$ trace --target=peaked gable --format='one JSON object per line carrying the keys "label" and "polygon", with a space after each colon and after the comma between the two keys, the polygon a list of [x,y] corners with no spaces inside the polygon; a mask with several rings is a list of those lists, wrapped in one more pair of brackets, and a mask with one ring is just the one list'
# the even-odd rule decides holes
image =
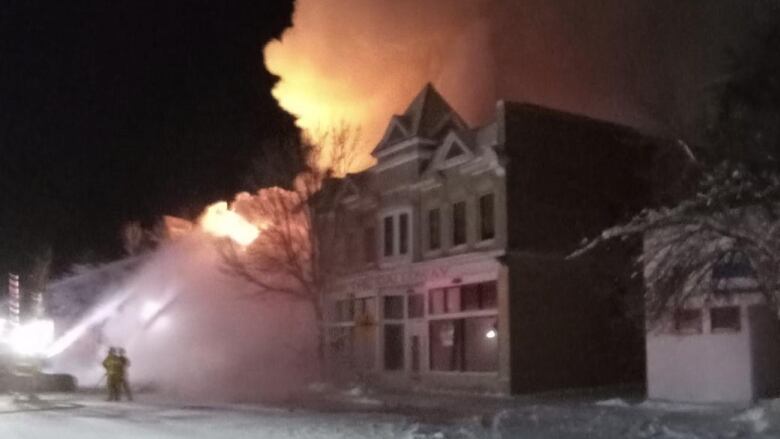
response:
{"label": "peaked gable", "polygon": [[403,116],[393,116],[390,121],[381,141],[380,140],[380,145],[391,145],[399,142],[409,137],[409,130],[406,126]]}
{"label": "peaked gable", "polygon": [[473,159],[476,156],[469,146],[467,140],[454,131],[450,131],[445,138],[440,147],[436,151],[431,167],[434,169],[442,169],[457,165]]}
{"label": "peaked gable", "polygon": [[468,129],[467,125],[429,82],[411,102],[402,115],[397,115],[392,117],[381,141],[371,154],[375,156],[378,152],[403,140],[412,137],[434,140],[442,137],[442,133],[452,129]]}

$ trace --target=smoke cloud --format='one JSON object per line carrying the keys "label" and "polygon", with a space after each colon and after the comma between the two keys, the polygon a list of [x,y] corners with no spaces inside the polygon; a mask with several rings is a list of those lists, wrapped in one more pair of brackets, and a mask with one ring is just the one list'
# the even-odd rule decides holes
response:
{"label": "smoke cloud", "polygon": [[[115,273],[103,273],[93,278],[107,291],[88,293],[101,299],[79,321],[91,323],[78,340],[52,359],[51,371],[75,374],[83,386],[95,386],[104,372],[100,366],[108,345],[126,348],[131,364],[129,371],[130,384],[139,387],[150,385],[169,397],[211,401],[240,401],[282,398],[316,377],[316,333],[313,316],[304,304],[275,296],[258,296],[250,286],[225,274],[222,269],[223,264],[212,237],[196,230],[185,236],[165,244],[129,269],[125,267]],[[118,276],[116,281],[105,281],[114,275]],[[72,306],[84,307],[76,299]]]}
{"label": "smoke cloud", "polygon": [[695,128],[699,111],[708,97],[707,84],[717,79],[727,64],[727,53],[740,45],[767,2],[732,0],[656,0],[603,0],[598,2],[574,0],[458,0],[436,1],[402,0],[297,0],[292,27],[264,49],[267,68],[282,78],[274,92],[283,107],[299,117],[299,124],[309,130],[342,118],[362,127],[366,153],[377,143],[391,114],[400,113],[426,82],[433,82],[470,124],[479,124],[492,118],[496,99],[526,101],[633,125],[663,134],[684,135]]}

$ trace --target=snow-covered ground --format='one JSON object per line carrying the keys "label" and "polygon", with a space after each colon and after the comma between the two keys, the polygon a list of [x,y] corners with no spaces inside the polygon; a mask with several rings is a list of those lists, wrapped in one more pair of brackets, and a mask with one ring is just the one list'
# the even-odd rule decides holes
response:
{"label": "snow-covered ground", "polygon": [[165,402],[150,395],[140,395],[140,400],[132,403],[107,403],[94,394],[44,395],[39,401],[13,401],[9,396],[0,396],[0,439],[123,439],[302,438],[340,439],[345,438],[398,438],[421,439],[473,438],[477,439],[536,438],[668,438],[677,439],[742,438],[780,438],[780,404],[771,401],[749,408],[692,406],[646,402],[630,402],[616,398],[608,399],[529,397],[515,399],[445,395],[371,395],[358,390],[344,392],[326,392],[294,402],[274,404],[212,404],[193,405]]}

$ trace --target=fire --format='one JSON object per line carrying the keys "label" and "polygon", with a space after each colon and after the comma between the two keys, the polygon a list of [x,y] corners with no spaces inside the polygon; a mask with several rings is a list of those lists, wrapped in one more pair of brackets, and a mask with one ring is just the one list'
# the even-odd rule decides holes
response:
{"label": "fire", "polygon": [[[431,81],[449,97],[457,98],[465,83],[448,80],[447,70],[460,69],[460,56],[454,57],[454,68],[447,54],[457,50],[456,42],[479,13],[485,0],[456,0],[444,8],[415,1],[397,2],[383,2],[359,0],[341,0],[330,2],[318,0],[298,0],[296,4],[292,27],[288,28],[279,40],[271,41],[264,49],[266,68],[281,78],[272,92],[281,107],[297,117],[297,125],[311,133],[327,130],[344,122],[360,131],[360,155],[354,164],[355,170],[371,164],[370,152],[381,138],[391,115],[401,112],[426,83]],[[475,77],[467,72],[468,87],[475,87]],[[473,60],[475,65],[482,60]]]}
{"label": "fire", "polygon": [[208,206],[205,211],[200,220],[200,226],[207,232],[217,237],[228,237],[238,244],[243,246],[247,246],[253,243],[260,233],[260,227],[256,226],[234,211],[229,208],[227,202],[221,201]]}

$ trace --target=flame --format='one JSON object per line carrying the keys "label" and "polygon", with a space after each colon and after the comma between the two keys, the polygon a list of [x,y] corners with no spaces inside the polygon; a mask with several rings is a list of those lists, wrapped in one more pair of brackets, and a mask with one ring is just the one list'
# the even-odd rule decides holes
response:
{"label": "flame", "polygon": [[[343,123],[360,130],[360,154],[352,172],[371,164],[370,152],[382,136],[391,116],[402,111],[427,82],[433,81],[445,94],[455,96],[462,86],[448,87],[442,73],[448,62],[445,53],[451,52],[455,40],[460,37],[482,7],[473,3],[482,3],[487,0],[457,0],[446,8],[426,6],[419,2],[385,2],[358,0],[339,0],[331,3],[318,0],[299,0],[294,11],[293,26],[287,29],[280,39],[269,42],[264,49],[266,69],[280,77],[272,92],[282,108],[296,116],[298,126],[312,135]],[[470,88],[475,86],[473,75],[467,75]]]}
{"label": "flame", "polygon": [[253,243],[260,233],[260,227],[256,226],[228,207],[228,203],[224,201],[220,201],[208,206],[205,211],[200,220],[200,225],[202,229],[216,237],[228,237],[238,244],[243,246],[247,246]]}

